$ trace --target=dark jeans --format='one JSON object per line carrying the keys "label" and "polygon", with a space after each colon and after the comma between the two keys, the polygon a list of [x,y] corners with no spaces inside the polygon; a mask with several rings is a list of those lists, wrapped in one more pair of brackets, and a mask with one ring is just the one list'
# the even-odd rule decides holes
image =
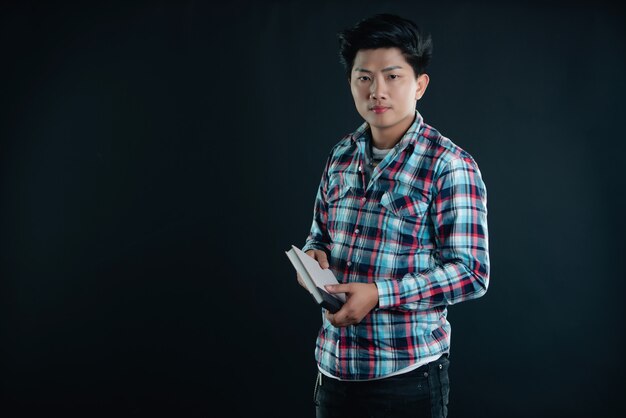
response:
{"label": "dark jeans", "polygon": [[444,354],[441,358],[408,373],[378,380],[355,382],[341,381],[327,377],[318,373],[314,396],[317,418],[339,418],[358,417],[362,418],[385,417],[399,418],[404,417],[423,417],[434,418],[447,417],[447,408],[449,396],[449,380],[448,375],[449,361],[448,356]]}

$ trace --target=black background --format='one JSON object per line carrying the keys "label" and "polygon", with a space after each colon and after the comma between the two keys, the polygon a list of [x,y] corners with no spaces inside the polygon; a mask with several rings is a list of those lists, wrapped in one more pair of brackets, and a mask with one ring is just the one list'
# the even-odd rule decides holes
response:
{"label": "black background", "polygon": [[310,225],[315,192],[329,148],[360,124],[338,56],[335,32],[375,12],[393,12],[413,19],[434,37],[430,88],[417,106],[426,121],[475,156],[488,189],[491,268],[491,288],[483,298],[449,308],[453,327],[450,417],[615,417],[624,415],[624,285],[623,122],[626,66],[624,12],[609,3],[393,2],[245,2],[235,0],[216,5],[202,2],[56,3],[17,2],[0,6],[2,73],[0,147],[0,414],[4,417],[57,416],[313,416],[314,342],[321,315],[297,282],[284,252],[293,244],[302,246]]}

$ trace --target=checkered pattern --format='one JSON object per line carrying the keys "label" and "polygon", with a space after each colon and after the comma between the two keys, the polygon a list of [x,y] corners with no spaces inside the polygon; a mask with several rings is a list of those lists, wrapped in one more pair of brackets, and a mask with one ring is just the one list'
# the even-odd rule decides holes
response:
{"label": "checkered pattern", "polygon": [[447,317],[447,305],[480,297],[487,291],[489,278],[486,190],[477,164],[469,154],[424,122],[418,111],[415,121],[400,141],[374,170],[367,184],[364,175],[364,154],[371,134],[366,123],[334,145],[327,161],[316,197],[312,227],[303,249],[321,249],[327,252],[331,268],[340,282],[376,283],[379,294],[379,307],[370,312],[359,325],[336,328],[322,316],[323,323],[317,339],[315,354],[319,367],[334,376],[348,380],[379,378],[409,366],[427,357],[449,351],[451,329]]}

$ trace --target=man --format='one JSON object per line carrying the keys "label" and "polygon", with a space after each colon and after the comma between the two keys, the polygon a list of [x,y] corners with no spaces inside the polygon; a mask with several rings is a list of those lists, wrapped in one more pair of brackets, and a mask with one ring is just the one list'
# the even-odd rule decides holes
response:
{"label": "man", "polygon": [[324,312],[316,344],[315,355],[319,370],[316,383],[315,398],[317,417],[447,417],[449,387],[448,374],[451,328],[446,318],[448,305],[480,297],[487,291],[489,272],[486,191],[478,166],[469,154],[425,122],[415,107],[430,82],[425,70],[431,55],[431,40],[411,21],[394,15],[380,14],[364,20],[339,33],[340,51],[357,111],[365,121],[357,130],[341,139],[333,148],[327,161],[316,197],[312,227],[303,249],[324,268],[331,268],[341,284],[327,288],[330,293],[346,293],[346,303],[337,313]]}

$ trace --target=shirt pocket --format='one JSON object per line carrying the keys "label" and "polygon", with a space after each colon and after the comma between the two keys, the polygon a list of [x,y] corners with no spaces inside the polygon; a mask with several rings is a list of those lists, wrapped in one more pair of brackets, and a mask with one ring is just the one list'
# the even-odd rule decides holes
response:
{"label": "shirt pocket", "polygon": [[405,218],[422,218],[428,213],[429,202],[409,196],[401,195],[390,192],[385,192],[381,199],[381,205],[398,217]]}
{"label": "shirt pocket", "polygon": [[341,199],[344,198],[350,189],[350,186],[342,184],[337,184],[330,187],[327,193],[326,200],[329,206],[334,204]]}
{"label": "shirt pocket", "polygon": [[327,201],[328,215],[327,224],[329,236],[330,236],[333,243],[338,242],[347,227],[353,220],[354,216],[350,201],[351,193],[351,187],[344,184],[339,184],[329,188],[327,195]]}
{"label": "shirt pocket", "polygon": [[385,209],[383,217],[383,233],[387,250],[396,253],[403,253],[410,252],[428,245],[428,230],[427,226],[429,206],[430,202],[421,196],[419,198],[390,192],[386,192],[382,195],[380,203]]}

